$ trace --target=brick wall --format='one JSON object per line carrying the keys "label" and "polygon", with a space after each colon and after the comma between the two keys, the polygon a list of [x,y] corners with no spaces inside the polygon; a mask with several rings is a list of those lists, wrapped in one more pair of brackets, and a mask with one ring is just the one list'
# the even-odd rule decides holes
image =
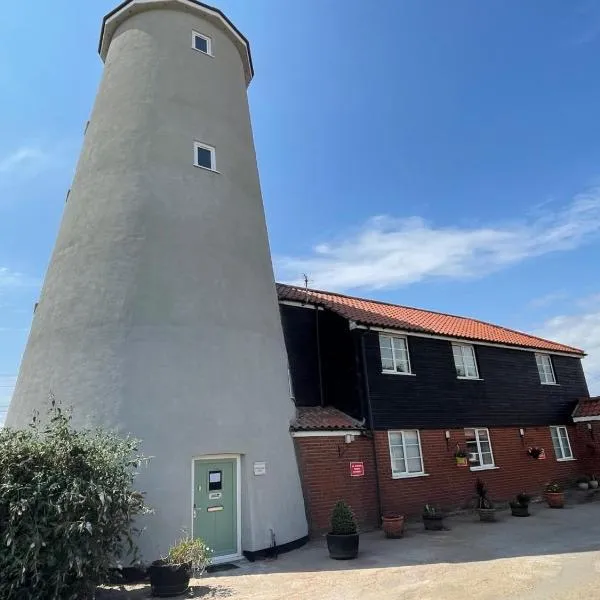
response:
{"label": "brick wall", "polygon": [[[541,494],[546,483],[557,480],[567,484],[583,474],[600,474],[600,422],[594,422],[591,433],[585,423],[568,427],[570,442],[576,461],[557,462],[555,458],[549,427],[532,427],[524,429],[525,435],[521,441],[518,427],[489,429],[496,469],[472,471],[467,467],[456,467],[454,453],[457,443],[465,448],[464,429],[449,430],[451,438],[446,443],[445,430],[419,430],[426,476],[400,479],[392,479],[387,431],[375,432],[375,445],[377,452],[382,512],[400,512],[409,516],[419,515],[424,504],[428,503],[447,509],[469,506],[475,498],[475,482],[479,476],[486,484],[492,500],[499,502],[509,500],[522,490],[533,495]],[[351,505],[363,530],[378,526],[378,512],[373,441],[366,437],[357,438],[350,444],[346,444],[341,436],[321,437],[294,437],[305,499],[310,532],[314,535],[326,532],[329,527],[330,511],[337,500],[344,499]],[[350,461],[364,461],[365,477],[350,477]],[[544,447],[546,454],[546,460],[534,460],[525,453],[530,446]]]}
{"label": "brick wall", "polygon": [[[377,494],[372,440],[364,437],[357,437],[351,444],[346,444],[343,436],[294,437],[298,462],[305,500],[310,533],[314,535],[327,532],[329,528],[330,513],[337,500],[345,500],[355,512],[361,529],[366,530],[378,526]],[[361,477],[350,477],[350,461],[360,461],[364,463],[365,475]]]}
{"label": "brick wall", "polygon": [[[587,430],[583,434],[571,425],[568,430],[575,461],[556,462],[549,427],[526,428],[523,442],[519,435],[519,428],[490,428],[490,436],[496,469],[472,471],[467,467],[457,467],[453,455],[457,443],[465,449],[464,429],[450,430],[450,440],[446,443],[445,430],[421,430],[420,434],[424,463],[424,469],[428,476],[400,479],[392,479],[387,432],[376,432],[376,445],[378,456],[382,511],[398,511],[408,515],[419,514],[424,504],[429,503],[445,508],[455,508],[467,506],[475,499],[475,483],[478,477],[486,483],[492,500],[505,501],[522,491],[532,494],[539,494],[543,491],[545,484],[553,480],[568,482],[580,475],[590,472],[590,459],[586,451],[585,437],[589,437]],[[546,455],[546,460],[534,460],[525,451],[532,446],[544,447]],[[600,440],[600,431],[596,439]]]}

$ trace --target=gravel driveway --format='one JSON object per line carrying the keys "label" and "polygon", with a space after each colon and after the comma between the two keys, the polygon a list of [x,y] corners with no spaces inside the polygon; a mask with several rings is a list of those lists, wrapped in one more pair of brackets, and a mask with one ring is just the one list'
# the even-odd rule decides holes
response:
{"label": "gravel driveway", "polygon": [[[278,560],[249,563],[242,561],[239,568],[195,580],[193,590],[188,597],[280,600],[376,600],[465,600],[496,600],[508,598],[512,600],[563,600],[600,598],[600,504],[596,502],[553,511],[540,504],[532,506],[532,517],[523,519],[512,517],[508,511],[500,511],[498,523],[480,523],[475,515],[463,515],[447,519],[448,531],[425,532],[420,524],[410,524],[403,540],[386,540],[379,531],[362,534],[360,556],[354,561],[334,561],[328,558],[324,540],[316,540],[300,549],[280,556]],[[101,591],[99,600],[149,598],[149,586],[141,586],[136,589]]]}

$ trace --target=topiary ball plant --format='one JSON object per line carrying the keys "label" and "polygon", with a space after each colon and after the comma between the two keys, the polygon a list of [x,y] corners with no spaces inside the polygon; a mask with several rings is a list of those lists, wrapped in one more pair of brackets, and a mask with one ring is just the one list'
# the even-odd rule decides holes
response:
{"label": "topiary ball plant", "polygon": [[331,519],[331,534],[336,535],[352,535],[358,532],[356,520],[354,513],[347,503],[343,501],[338,501],[332,510]]}

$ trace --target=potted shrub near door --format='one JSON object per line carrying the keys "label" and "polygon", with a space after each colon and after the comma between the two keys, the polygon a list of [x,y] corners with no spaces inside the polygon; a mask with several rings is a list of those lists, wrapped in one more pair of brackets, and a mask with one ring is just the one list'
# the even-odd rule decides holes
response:
{"label": "potted shrub near door", "polygon": [[491,522],[495,521],[495,516],[496,512],[491,501],[489,500],[487,488],[482,480],[478,478],[476,482],[476,490],[478,498],[477,503],[477,509],[481,521],[486,522]]}
{"label": "potted shrub near door", "polygon": [[210,561],[211,551],[201,539],[184,538],[170,548],[167,556],[152,563],[149,569],[152,596],[161,597],[171,597],[183,594],[187,592],[191,575],[200,576]]}
{"label": "potted shrub near door", "polygon": [[331,516],[331,531],[327,535],[327,543],[330,557],[334,559],[343,560],[356,558],[359,546],[359,536],[355,517],[350,507],[343,501],[338,501],[334,507]]}
{"label": "potted shrub near door", "polygon": [[530,496],[522,492],[516,496],[515,500],[511,501],[510,504],[511,511],[513,516],[522,517],[526,517],[530,516],[529,510]]}
{"label": "potted shrub near door", "polygon": [[545,495],[549,508],[563,508],[565,503],[564,491],[561,485],[556,482],[552,482],[546,486]]}
{"label": "potted shrub near door", "polygon": [[382,524],[384,533],[387,538],[399,538],[403,536],[405,519],[404,515],[397,513],[387,513],[382,516]]}
{"label": "potted shrub near door", "polygon": [[438,531],[444,529],[444,514],[440,510],[433,506],[427,504],[424,506],[423,515],[423,520],[424,526],[426,530]]}

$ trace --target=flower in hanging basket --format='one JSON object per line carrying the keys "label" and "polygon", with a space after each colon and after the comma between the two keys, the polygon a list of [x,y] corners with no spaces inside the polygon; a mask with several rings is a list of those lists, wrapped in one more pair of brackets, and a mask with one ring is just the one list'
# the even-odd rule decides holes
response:
{"label": "flower in hanging basket", "polygon": [[527,454],[533,458],[538,459],[541,455],[543,451],[543,449],[538,447],[531,447],[527,450]]}
{"label": "flower in hanging basket", "polygon": [[468,453],[463,450],[457,445],[454,455],[456,462],[457,466],[467,466],[468,464]]}

